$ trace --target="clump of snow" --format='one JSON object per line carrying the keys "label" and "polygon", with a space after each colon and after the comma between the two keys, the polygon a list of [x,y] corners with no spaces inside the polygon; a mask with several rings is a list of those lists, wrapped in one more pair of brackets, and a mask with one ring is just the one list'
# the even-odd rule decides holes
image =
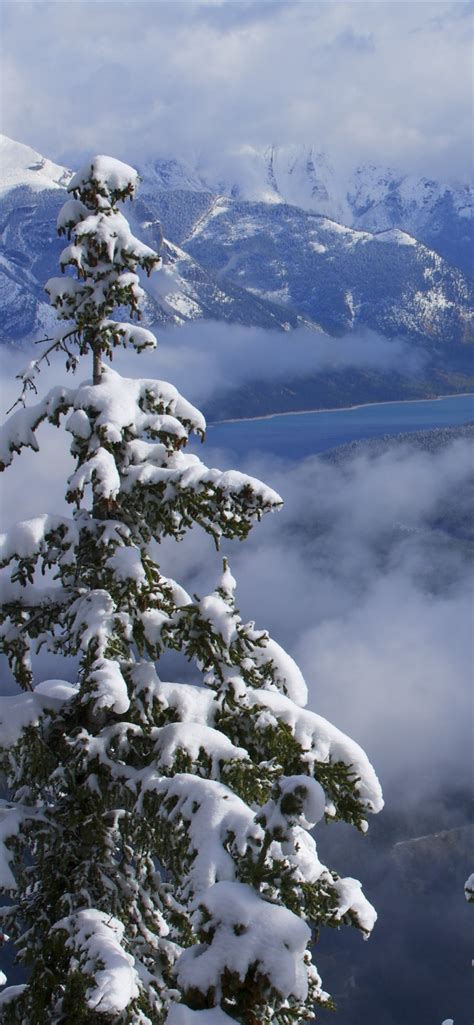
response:
{"label": "clump of snow", "polygon": [[264,835],[261,827],[256,823],[254,814],[247,804],[230,789],[220,782],[201,778],[188,773],[179,773],[170,778],[159,776],[153,768],[143,773],[139,811],[146,793],[151,791],[165,800],[174,802],[172,810],[167,813],[167,821],[173,823],[186,823],[187,827],[189,852],[195,855],[186,875],[182,889],[184,897],[198,896],[219,880],[235,880],[236,872],[235,856],[243,857],[249,849],[257,850],[262,844]]}
{"label": "clump of snow", "polygon": [[172,1006],[165,1020],[165,1025],[236,1025],[235,1019],[231,1018],[219,1007],[197,1011],[192,1010],[182,1004]]}
{"label": "clump of snow", "polygon": [[339,906],[335,916],[338,919],[342,919],[347,912],[352,912],[356,917],[359,924],[364,933],[364,938],[367,939],[371,932],[377,919],[377,914],[374,908],[365,897],[362,891],[361,881],[348,877],[337,879],[333,882],[333,886],[339,898],[338,902]]}
{"label": "clump of snow", "polygon": [[[168,415],[190,424],[193,430],[204,433],[206,426],[205,419],[199,411],[180,395],[173,385],[153,379],[130,379],[124,378],[107,366],[102,372],[102,382],[94,386],[86,382],[78,388],[74,400],[75,409],[94,409],[98,415],[95,423],[105,428],[109,441],[120,441],[125,428],[134,428],[137,435],[158,431],[162,425],[160,418],[161,414],[151,411],[151,405],[162,406]],[[148,412],[143,411],[142,406],[146,401]]]}
{"label": "clump of snow", "polygon": [[66,681],[60,680],[47,680],[37,685],[32,692],[24,692],[11,696],[0,696],[0,748],[8,749],[14,745],[20,738],[22,731],[29,726],[36,724],[45,712],[59,710],[64,702],[69,700],[77,694],[77,688]]}
{"label": "clump of snow", "polygon": [[65,931],[68,935],[65,946],[73,950],[80,959],[83,972],[94,977],[94,984],[86,991],[86,1001],[89,1008],[105,1014],[119,1014],[134,1000],[139,997],[139,977],[134,966],[135,960],[123,947],[125,928],[122,922],[110,915],[95,909],[85,909],[57,922],[55,928]]}
{"label": "clump of snow", "polygon": [[154,750],[161,768],[168,769],[172,767],[178,751],[186,753],[193,762],[197,762],[200,753],[204,752],[211,762],[210,770],[211,778],[215,779],[219,777],[221,765],[225,762],[248,759],[248,755],[245,749],[235,746],[223,733],[212,728],[194,722],[171,723],[158,729],[154,746]]}
{"label": "clump of snow", "polygon": [[120,669],[118,662],[105,658],[100,658],[94,664],[90,676],[95,692],[95,709],[108,708],[118,714],[124,714],[130,706],[130,701],[126,683]]}
{"label": "clump of snow", "polygon": [[472,873],[465,882],[464,887],[464,892],[466,901],[470,903],[474,903],[474,873]]}
{"label": "clump of snow", "polygon": [[[25,809],[18,805],[11,804],[4,800],[0,800],[0,889],[8,892],[12,892],[16,890],[17,884],[10,866],[13,856],[13,852],[7,847],[7,841],[19,833],[23,822],[28,813]],[[29,808],[30,816],[35,814]]]}
{"label": "clump of snow", "polygon": [[138,663],[131,668],[130,674],[133,681],[134,690],[138,697],[142,695],[149,701],[156,699],[164,711],[171,710],[176,718],[183,722],[193,722],[212,726],[217,709],[214,693],[206,689],[197,687],[195,685],[176,682],[167,682],[160,680],[152,663],[144,661]]}
{"label": "clump of snow", "polygon": [[185,950],[178,960],[176,967],[178,982],[185,990],[195,987],[204,993],[214,990],[216,1002],[221,999],[223,974],[227,971],[236,973],[243,984],[249,971],[255,970],[285,999],[305,1000],[308,992],[308,979],[304,956],[311,934],[310,927],[288,909],[263,900],[255,890],[245,883],[218,882],[199,898],[193,920],[196,929],[200,930],[206,942]]}
{"label": "clump of snow", "polygon": [[11,986],[4,990],[0,995],[0,1009],[6,1006],[10,1002],[16,999],[23,993],[26,988],[26,984],[21,984],[19,985]]}
{"label": "clump of snow", "polygon": [[46,536],[51,532],[61,528],[64,532],[65,539],[68,545],[74,546],[77,542],[78,536],[77,528],[73,521],[47,514],[43,515],[15,524],[6,532],[0,535],[0,563],[5,565],[14,558],[26,559],[31,558],[42,549]]}
{"label": "clump of snow", "polygon": [[275,641],[267,636],[263,641],[261,646],[257,647],[253,653],[253,658],[257,665],[261,665],[270,659],[274,667],[273,684],[299,706],[305,706],[308,699],[308,689],[301,671],[291,656]]}
{"label": "clump of snow", "polygon": [[299,826],[305,829],[311,829],[322,819],[325,813],[326,800],[324,792],[321,786],[314,778],[303,775],[294,775],[280,778],[277,785],[278,789],[278,799],[269,801],[262,807],[261,814],[266,819],[266,828],[273,832],[281,830],[284,834],[288,826]]}
{"label": "clump of snow", "polygon": [[286,722],[290,727],[296,739],[304,749],[308,767],[314,767],[316,762],[341,761],[353,768],[354,774],[359,779],[358,788],[358,797],[369,811],[376,813],[382,809],[383,803],[381,787],[374,770],[362,748],[324,718],[307,709],[300,708],[282,694],[268,690],[248,689],[248,701],[251,706],[260,706],[271,713],[270,717],[264,714],[264,723]]}
{"label": "clump of snow", "polygon": [[132,188],[132,195],[135,190],[139,179],[138,172],[132,167],[117,159],[102,155],[97,155],[77,171],[72,177],[68,186],[68,191],[78,190],[92,180],[102,187],[115,191],[125,191],[130,184]]}
{"label": "clump of snow", "polygon": [[[155,251],[132,234],[128,221],[120,212],[92,214],[88,211],[88,216],[84,218],[81,216],[74,231],[75,243],[66,247],[60,255],[60,264],[62,269],[67,265],[72,264],[83,269],[82,260],[87,261],[88,254],[87,239],[94,243],[94,247],[100,247],[102,258],[105,253],[108,261],[121,267],[129,260],[136,262],[143,259],[150,259],[155,262],[158,258]],[[69,204],[65,215],[70,223],[72,212]]]}

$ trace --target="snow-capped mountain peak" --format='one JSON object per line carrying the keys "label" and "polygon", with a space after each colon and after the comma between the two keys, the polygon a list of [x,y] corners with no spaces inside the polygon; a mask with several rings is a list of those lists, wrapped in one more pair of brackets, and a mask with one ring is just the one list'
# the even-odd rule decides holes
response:
{"label": "snow-capped mountain peak", "polygon": [[28,146],[13,140],[4,135],[0,135],[0,193],[2,194],[16,187],[27,186],[36,192],[45,189],[63,188],[68,184],[72,173],[69,169],[55,163]]}

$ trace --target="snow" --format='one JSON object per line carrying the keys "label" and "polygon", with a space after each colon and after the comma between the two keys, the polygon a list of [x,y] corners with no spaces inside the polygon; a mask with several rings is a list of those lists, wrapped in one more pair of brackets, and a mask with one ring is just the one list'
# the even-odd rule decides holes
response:
{"label": "snow", "polygon": [[300,706],[305,706],[308,699],[308,689],[301,671],[291,656],[275,641],[267,636],[262,645],[256,648],[252,654],[253,659],[257,665],[264,665],[270,658],[275,668],[273,683],[296,704]]}
{"label": "snow", "polygon": [[31,147],[15,141],[4,135],[0,135],[0,194],[6,192],[15,187],[26,186],[35,191],[41,191],[45,189],[52,189],[65,188],[72,174],[68,169],[45,158]]}
{"label": "snow", "polygon": [[377,919],[377,914],[374,908],[365,897],[362,891],[361,881],[348,877],[337,879],[332,884],[339,898],[339,907],[336,913],[336,919],[342,919],[344,915],[350,912],[356,915],[358,922],[364,933],[364,939],[368,938],[374,926]]}
{"label": "snow", "polygon": [[113,570],[115,578],[122,581],[132,581],[136,586],[147,584],[147,576],[144,567],[141,553],[139,548],[135,546],[118,546],[115,551],[114,554],[107,559],[107,566]]}
{"label": "snow", "polygon": [[96,698],[94,704],[96,709],[105,708],[110,709],[117,714],[123,714],[131,707],[126,683],[119,666],[118,662],[105,658],[95,660],[89,678],[93,685]]}
{"label": "snow", "polygon": [[[164,412],[181,421],[189,424],[192,430],[204,433],[206,426],[205,419],[196,407],[183,398],[173,385],[153,379],[137,379],[124,378],[109,367],[104,367],[100,384],[94,386],[86,382],[77,389],[74,402],[75,408],[94,409],[98,414],[96,425],[105,427],[108,441],[122,441],[122,434],[125,428],[135,427],[136,434],[158,432],[162,426],[161,416]],[[152,407],[164,406],[162,413],[156,413]],[[145,413],[142,407],[146,404],[149,410]]]}
{"label": "snow", "polygon": [[123,923],[107,913],[94,909],[85,909],[57,922],[54,928],[67,932],[66,947],[73,950],[80,959],[82,971],[94,977],[94,984],[86,992],[86,1003],[89,1008],[103,1014],[119,1014],[134,1000],[139,996],[138,974],[134,966],[134,959],[122,946],[125,930]]}
{"label": "snow", "polygon": [[161,777],[153,768],[144,771],[142,775],[141,797],[138,807],[140,812],[145,794],[151,791],[167,802],[173,801],[173,808],[167,812],[166,821],[170,823],[187,823],[188,851],[195,854],[180,888],[183,899],[200,895],[217,881],[236,879],[236,856],[243,857],[249,849],[257,851],[262,844],[264,835],[262,828],[256,823],[254,814],[245,802],[230,789],[218,781],[201,778],[189,773],[177,773],[171,778]]}
{"label": "snow", "polygon": [[182,1004],[178,1005],[174,1005],[168,1013],[164,1025],[236,1025],[235,1019],[231,1018],[219,1007],[198,1011],[192,1010]]}
{"label": "snow", "polygon": [[[277,786],[279,793],[277,802],[272,800],[262,807],[260,814],[265,815],[266,827],[271,831],[280,830],[287,831],[288,825],[301,827],[305,829],[312,829],[324,816],[326,801],[324,792],[321,786],[314,778],[301,774],[279,778]],[[285,810],[291,807],[291,811]]]}
{"label": "snow", "polygon": [[407,233],[397,228],[393,228],[382,232],[377,233],[370,237],[372,241],[383,243],[395,243],[399,245],[410,246],[415,247],[419,244],[416,239],[411,236]]}
{"label": "snow", "polygon": [[6,532],[0,535],[0,564],[5,564],[14,558],[26,559],[30,558],[40,551],[48,534],[60,528],[65,528],[67,542],[73,545],[77,542],[78,536],[77,529],[72,521],[46,514],[15,524]]}
{"label": "snow", "polygon": [[303,1000],[307,997],[308,983],[304,955],[311,936],[310,928],[288,909],[265,901],[248,885],[236,882],[222,881],[215,884],[195,902],[194,925],[209,938],[207,943],[191,947],[181,954],[175,969],[179,984],[186,989],[195,987],[205,994],[212,989],[218,1002],[222,997],[221,979],[226,970],[237,973],[242,983],[246,980],[247,973],[256,969],[284,999],[293,998]]}
{"label": "snow", "polygon": [[163,711],[170,709],[179,720],[207,725],[212,725],[217,708],[214,693],[207,689],[197,687],[191,684],[161,681],[156,672],[154,665],[149,662],[142,661],[133,666],[130,672],[137,697],[143,694],[146,699],[150,701],[154,698],[158,701]]}
{"label": "snow", "polygon": [[69,700],[77,694],[77,688],[68,682],[61,680],[46,680],[37,685],[32,692],[25,692],[11,696],[0,697],[0,748],[8,749],[19,740],[23,729],[36,723],[46,710],[59,710],[64,702]]}
{"label": "snow", "polygon": [[118,625],[115,616],[116,607],[108,591],[101,589],[95,589],[84,593],[71,603],[70,610],[71,619],[70,624],[71,635],[76,638],[83,651],[86,651],[90,644],[97,648],[98,655],[103,656],[110,639],[114,634]]}
{"label": "snow", "polygon": [[181,318],[188,319],[198,319],[202,314],[201,305],[192,298],[182,292],[173,291],[165,294],[165,298],[167,305],[178,313]]}
{"label": "snow", "polygon": [[235,626],[235,618],[233,610],[219,594],[215,593],[204,597],[199,602],[199,608],[201,616],[210,626],[212,631],[222,638],[227,649],[237,637]]}
{"label": "snow", "polygon": [[[65,306],[72,308],[79,298],[86,294],[85,286],[80,282],[68,277],[53,277],[48,279],[44,287],[44,291],[48,294],[51,305],[58,308]],[[69,317],[69,311],[65,312]]]}
{"label": "snow", "polygon": [[81,220],[89,216],[90,210],[80,200],[74,199],[70,199],[63,204],[57,218],[57,228],[60,233],[73,227]]}
{"label": "snow", "polygon": [[235,746],[223,733],[212,728],[195,722],[181,722],[169,724],[157,730],[154,745],[154,751],[157,757],[157,761],[161,769],[172,769],[177,752],[185,752],[193,763],[197,763],[199,756],[203,753],[210,762],[210,777],[218,780],[223,763],[235,760],[248,760],[248,755],[245,749]]}
{"label": "snow", "polygon": [[101,328],[106,334],[110,334],[114,340],[119,339],[121,345],[125,346],[132,345],[138,351],[146,349],[155,349],[157,342],[155,335],[149,330],[131,323],[114,321],[106,318],[102,321]]}
{"label": "snow", "polygon": [[466,881],[464,885],[464,889],[465,897],[468,902],[474,902],[474,873],[472,873]]}
{"label": "snow", "polygon": [[[74,231],[76,243],[65,248],[60,256],[60,263],[62,267],[75,262],[79,257],[79,266],[82,266],[82,260],[88,256],[88,248],[84,243],[89,238],[93,244],[94,250],[98,247],[104,250],[108,261],[122,267],[126,261],[132,259],[136,262],[143,259],[158,260],[156,252],[133,235],[127,220],[120,212],[91,214],[88,211],[88,216],[79,220]],[[72,213],[69,202],[66,204],[68,210],[60,216],[66,217],[69,223]],[[93,268],[90,272],[93,277]]]}
{"label": "snow", "polygon": [[82,495],[88,483],[94,482],[94,491],[97,496],[114,500],[121,490],[121,481],[114,454],[103,447],[99,447],[90,458],[82,463],[68,479],[68,493],[72,495],[76,493]]}
{"label": "snow", "polygon": [[[15,878],[9,864],[13,860],[14,854],[6,845],[6,841],[12,837],[17,836],[26,816],[25,811],[21,806],[9,804],[6,800],[0,800],[0,889],[9,892],[15,891],[17,886]],[[35,813],[29,808],[30,816]]]}
{"label": "snow", "polygon": [[283,695],[269,690],[247,690],[249,706],[261,706],[270,716],[264,712],[262,719],[262,727],[269,722],[285,722],[290,726],[295,737],[305,751],[305,760],[310,768],[315,768],[317,773],[317,762],[341,761],[352,768],[359,781],[357,785],[359,798],[369,811],[376,813],[382,809],[383,803],[381,788],[375,772],[362,748],[325,719],[310,710],[297,707],[293,702]]}
{"label": "snow", "polygon": [[73,175],[68,186],[68,192],[78,189],[93,179],[102,186],[115,191],[126,190],[130,184],[135,191],[139,179],[138,172],[132,167],[117,159],[102,155],[98,155],[88,162]]}
{"label": "snow", "polygon": [[[72,393],[67,389],[55,386],[41,402],[27,408],[18,409],[9,416],[5,423],[0,426],[0,469],[10,465],[14,453],[20,451],[22,447],[29,447],[38,452],[39,446],[34,431],[38,424],[48,416],[54,416],[58,409],[67,404],[68,398]],[[37,361],[33,361],[17,376],[23,379],[30,379],[35,377],[38,372]]]}
{"label": "snow", "polygon": [[11,986],[4,990],[0,995],[0,1009],[6,1006],[10,1002],[18,998],[23,993],[26,988],[26,984],[21,984],[19,985]]}

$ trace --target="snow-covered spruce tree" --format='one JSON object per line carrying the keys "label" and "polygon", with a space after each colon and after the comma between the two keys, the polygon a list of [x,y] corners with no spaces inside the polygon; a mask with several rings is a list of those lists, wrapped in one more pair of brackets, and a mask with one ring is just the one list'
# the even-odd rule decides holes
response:
{"label": "snow-covered spruce tree", "polygon": [[[325,816],[366,828],[365,815],[382,807],[378,781],[363,751],[325,720],[305,709],[306,687],[295,662],[263,631],[241,621],[234,599],[235,582],[226,563],[212,595],[191,598],[178,583],[162,574],[155,558],[161,537],[179,539],[197,523],[219,544],[220,538],[245,538],[254,519],[280,505],[280,497],[262,483],[240,473],[210,469],[185,449],[190,431],[204,436],[204,417],[169,384],[148,379],[123,379],[106,364],[117,344],[142,349],[156,344],[149,330],[110,319],[116,306],[127,306],[137,318],[141,293],[136,269],[152,272],[160,258],[135,238],[116,204],[134,195],[137,173],[118,161],[99,156],[72,178],[57,226],[71,241],[60,257],[65,276],[48,281],[46,289],[64,327],[46,348],[62,351],[73,369],[81,356],[92,360],[93,377],[74,387],[55,386],[38,404],[14,410],[3,429],[0,456],[4,468],[25,445],[38,450],[36,430],[44,420],[70,432],[75,468],[65,488],[72,516],[45,514],[17,525],[0,538],[1,563],[6,575],[2,644],[22,693],[1,700],[0,742],[10,796],[0,807],[0,884],[12,902],[2,910],[2,929],[14,939],[28,982],[5,988],[0,998],[0,1021],[24,1025],[288,1025],[313,1020],[314,1004],[329,1002],[311,959],[311,944],[320,925],[352,924],[369,934],[376,916],[356,880],[339,877],[319,862],[311,828]],[[43,648],[71,659],[70,680],[35,682],[29,652]],[[163,682],[158,674],[160,656],[169,648],[182,652],[194,665],[195,683]],[[23,373],[23,397],[34,381],[38,360]]]}

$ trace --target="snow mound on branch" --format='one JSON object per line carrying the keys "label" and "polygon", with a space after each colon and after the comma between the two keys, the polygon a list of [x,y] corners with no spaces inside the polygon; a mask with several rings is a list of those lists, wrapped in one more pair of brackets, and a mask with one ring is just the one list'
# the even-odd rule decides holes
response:
{"label": "snow mound on branch", "polygon": [[261,647],[257,647],[253,654],[254,661],[260,665],[270,658],[275,668],[273,679],[273,683],[282,690],[297,706],[305,706],[308,699],[308,691],[306,683],[299,667],[290,655],[272,638],[268,637],[263,642]]}
{"label": "snow mound on branch", "polygon": [[[163,425],[159,420],[155,422],[159,414],[141,412],[141,401],[145,396],[168,407],[168,416],[170,421],[166,426],[171,426],[170,414],[180,420],[188,421],[194,430],[205,432],[206,424],[203,415],[189,402],[183,397],[173,385],[153,379],[130,379],[122,377],[109,367],[103,367],[102,380],[99,386],[86,382],[77,389],[74,404],[76,409],[93,409],[99,413],[96,424],[105,428],[107,437],[110,441],[121,441],[124,428],[135,427],[138,437],[142,432],[159,430]],[[180,424],[175,424],[176,431],[181,437],[182,429]]]}
{"label": "snow mound on branch", "polygon": [[204,993],[215,987],[216,1000],[221,1000],[221,981],[226,970],[237,974],[243,983],[248,973],[256,967],[258,973],[268,978],[269,985],[285,998],[307,999],[308,980],[304,954],[311,937],[311,931],[307,924],[286,908],[266,902],[247,884],[223,881],[215,884],[199,900],[193,919],[195,927],[209,937],[209,943],[195,946],[184,951],[177,962],[176,971],[179,984],[186,990],[195,987]]}
{"label": "snow mound on branch", "polygon": [[148,700],[156,699],[160,704],[163,710],[171,709],[176,716],[181,722],[196,723],[212,726],[217,707],[214,693],[206,689],[178,682],[167,682],[160,680],[152,663],[143,661],[133,666],[130,671],[135,693],[139,696],[143,695]]}
{"label": "snow mound on branch", "polygon": [[306,830],[314,827],[323,817],[325,812],[326,800],[323,788],[314,778],[303,775],[294,775],[281,778],[278,782],[279,797],[277,801],[271,800],[261,808],[261,814],[265,816],[267,828],[273,831],[279,828],[284,833],[287,826],[299,826]]}
{"label": "snow mound on branch", "polygon": [[465,899],[470,903],[474,903],[474,872],[468,878],[465,883],[464,888]]}
{"label": "snow mound on branch", "polygon": [[347,877],[338,879],[333,882],[333,886],[338,895],[339,901],[338,909],[335,917],[340,920],[351,910],[356,916],[364,935],[364,939],[368,939],[377,919],[377,914],[374,908],[364,895],[360,881],[350,877]]}
{"label": "snow mound on branch", "polygon": [[4,990],[0,995],[0,1009],[5,1006],[10,1002],[16,999],[23,993],[26,988],[26,984],[19,984],[21,985],[11,986]]}
{"label": "snow mound on branch", "polygon": [[235,1019],[231,1018],[219,1007],[198,1011],[194,1011],[183,1005],[174,1005],[169,1012],[164,1025],[236,1025]]}
{"label": "snow mound on branch", "polygon": [[69,182],[68,191],[79,189],[93,179],[104,187],[119,191],[125,190],[131,184],[134,191],[139,180],[138,172],[132,167],[117,159],[102,155],[97,155],[74,174]]}
{"label": "snow mound on branch", "polygon": [[118,662],[105,658],[97,660],[94,664],[90,677],[96,696],[95,709],[105,708],[110,709],[117,714],[123,714],[131,707],[126,683],[120,669]]}
{"label": "snow mound on branch", "polygon": [[221,763],[236,760],[248,760],[248,754],[246,750],[235,746],[223,733],[212,728],[193,722],[180,722],[169,724],[158,729],[154,750],[162,768],[172,768],[177,752],[185,752],[190,758],[192,762],[197,762],[201,751],[205,752],[211,763],[211,777],[215,779],[219,777]]}
{"label": "snow mound on branch", "polygon": [[142,787],[139,809],[147,791],[151,791],[162,797],[165,802],[174,802],[167,814],[167,822],[179,824],[184,821],[187,825],[189,851],[195,855],[187,873],[182,893],[186,897],[201,894],[217,881],[235,879],[236,871],[235,855],[243,857],[249,848],[260,849],[265,833],[256,822],[254,814],[250,807],[229,788],[218,781],[201,778],[189,773],[179,773],[170,778],[164,778],[151,769],[142,774]]}
{"label": "snow mound on branch", "polygon": [[61,528],[65,529],[67,542],[72,546],[77,543],[78,535],[77,527],[71,520],[47,514],[43,514],[29,520],[17,523],[6,532],[0,535],[0,562],[5,564],[14,557],[25,559],[31,558],[38,550],[43,542],[47,533]]}
{"label": "snow mound on branch", "polygon": [[13,859],[13,852],[6,846],[6,841],[18,834],[25,818],[25,813],[22,807],[12,805],[5,801],[0,801],[0,889],[4,891],[11,892],[15,891],[17,887],[16,881],[10,866],[10,864]]}
{"label": "snow mound on branch", "polygon": [[38,722],[39,718],[48,710],[54,711],[60,709],[64,702],[69,700],[77,694],[77,688],[69,682],[61,680],[47,680],[37,685],[32,692],[25,692],[12,696],[0,697],[0,748],[8,749],[19,740],[23,729]]}
{"label": "snow mound on branch", "polygon": [[380,784],[373,768],[362,748],[328,721],[310,710],[300,708],[282,694],[268,690],[248,690],[248,699],[251,707],[258,705],[262,706],[261,725],[276,725],[279,721],[289,725],[297,741],[307,752],[308,767],[317,762],[340,762],[353,767],[354,774],[359,778],[358,791],[359,797],[368,810],[375,813],[381,810],[384,804]]}
{"label": "snow mound on branch", "polygon": [[[134,967],[134,958],[124,950],[122,945],[125,929],[123,923],[108,914],[95,909],[86,909],[59,921],[54,928],[64,930],[70,935],[65,945],[75,950],[81,958],[83,973],[94,976],[95,984],[86,991],[86,999],[88,1007],[104,1014],[120,1013],[134,1000],[139,996],[138,974]],[[104,966],[98,970],[98,964]]]}

